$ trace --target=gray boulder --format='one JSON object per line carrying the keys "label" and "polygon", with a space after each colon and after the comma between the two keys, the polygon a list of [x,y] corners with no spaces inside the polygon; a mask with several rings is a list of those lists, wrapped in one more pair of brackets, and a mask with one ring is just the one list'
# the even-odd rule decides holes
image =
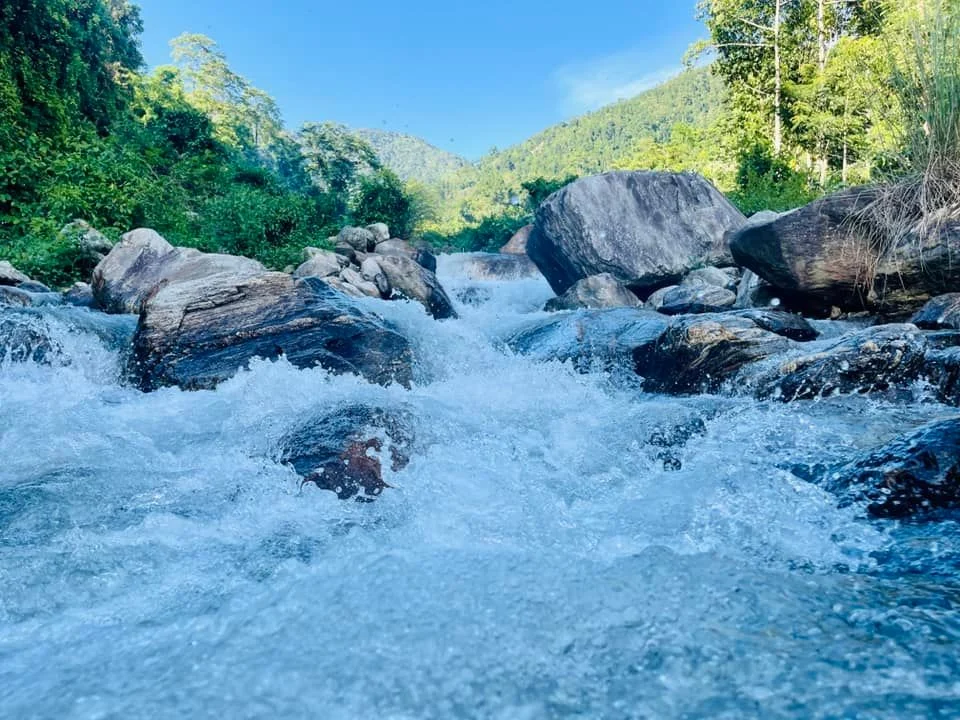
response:
{"label": "gray boulder", "polygon": [[204,253],[191,249],[174,247],[153,230],[139,229],[126,234],[114,248],[95,268],[91,283],[97,306],[108,313],[139,313],[145,300],[163,285],[191,281],[225,273],[237,280],[254,277],[266,271],[258,261],[236,256]]}
{"label": "gray boulder", "polygon": [[377,236],[368,229],[364,228],[350,227],[345,227],[339,233],[337,237],[337,245],[346,245],[360,252],[372,252],[377,244]]}
{"label": "gray boulder", "polygon": [[309,258],[294,271],[293,276],[298,279],[306,277],[317,277],[321,278],[339,274],[340,270],[348,265],[348,260],[343,256],[335,253],[314,248],[309,248],[311,252]]}
{"label": "gray boulder", "polygon": [[361,292],[364,296],[378,299],[382,297],[377,285],[365,279],[363,275],[358,271],[351,268],[346,268],[340,272],[339,276],[342,281],[352,286]]}
{"label": "gray boulder", "polygon": [[379,256],[376,261],[389,282],[394,294],[398,294],[408,299],[420,302],[435,319],[457,318],[457,314],[450,299],[434,274],[410,258],[402,256]]}
{"label": "gray boulder", "polygon": [[382,255],[398,257],[407,257],[413,260],[431,272],[436,272],[437,268],[437,262],[436,258],[430,250],[425,247],[415,247],[406,241],[398,239],[392,239],[378,243],[375,249],[376,255]]}
{"label": "gray boulder", "polygon": [[545,310],[550,311],[571,310],[581,308],[588,308],[597,309],[623,307],[636,307],[639,303],[638,298],[610,274],[602,274],[579,281],[560,297],[554,298],[547,302]]}
{"label": "gray boulder", "polygon": [[778,307],[781,303],[779,297],[779,291],[761,278],[748,268],[743,273],[738,286],[735,307],[744,309],[755,308]]}
{"label": "gray boulder", "polygon": [[719,312],[734,305],[736,301],[736,294],[731,291],[719,286],[696,283],[677,286],[667,292],[659,299],[660,305],[657,311],[671,315]]}
{"label": "gray boulder", "polygon": [[92,307],[95,303],[92,287],[89,283],[77,282],[63,293],[63,299],[69,305],[81,307]]}
{"label": "gray boulder", "polygon": [[30,277],[15,268],[12,264],[7,261],[0,261],[0,286],[17,286],[24,282],[30,281]]}
{"label": "gray boulder", "polygon": [[295,281],[288,273],[264,272],[251,277],[238,277],[228,271],[163,285],[145,302],[133,342],[133,351],[128,371],[134,382],[145,392],[173,384],[185,389],[210,388],[235,374],[253,358],[284,358],[298,368],[321,366],[336,373],[357,373],[372,382],[410,384],[412,373],[411,349],[405,338],[382,320],[359,309],[352,301],[314,277]]}
{"label": "gray boulder", "polygon": [[374,244],[376,244],[389,240],[391,237],[389,226],[384,223],[375,223],[367,226],[366,228],[374,237]]}
{"label": "gray boulder", "polygon": [[663,306],[664,298],[672,291],[680,287],[676,285],[671,285],[659,289],[649,295],[645,302],[644,306],[649,309],[658,311]]}
{"label": "gray boulder", "polygon": [[729,265],[732,261],[729,250],[729,237],[746,222],[746,218],[707,181],[698,175],[655,172],[613,172],[576,181],[547,198],[537,210],[535,226],[528,241],[527,252],[558,294],[562,294],[577,281],[596,274],[609,273],[642,297],[663,286],[677,283],[690,271],[704,265]]}
{"label": "gray boulder", "polygon": [[736,268],[726,268],[706,267],[691,271],[681,281],[680,286],[714,286],[736,292],[739,284],[740,274]]}
{"label": "gray boulder", "polygon": [[377,288],[381,297],[385,298],[389,298],[392,292],[392,288],[390,282],[379,263],[375,255],[371,255],[366,258],[361,265],[361,274],[364,280],[374,284]]}
{"label": "gray boulder", "polygon": [[875,310],[890,314],[900,314],[916,310],[933,296],[950,291],[960,285],[960,264],[954,261],[960,251],[960,222],[941,223],[934,231],[917,228],[898,250],[887,254],[878,253],[866,231],[866,221],[860,219],[862,212],[877,197],[875,189],[855,188],[829,196],[797,210],[764,221],[758,220],[741,229],[731,241],[731,250],[737,263],[750,269],[778,290],[784,303],[802,310],[826,314],[834,307],[846,312]]}
{"label": "gray boulder", "polygon": [[519,229],[504,246],[500,248],[499,252],[503,254],[510,254],[523,255],[527,254],[527,244],[534,227],[533,223]]}
{"label": "gray boulder", "polygon": [[529,257],[524,255],[491,253],[470,253],[460,256],[461,269],[467,277],[474,280],[510,281],[540,276],[538,268]]}

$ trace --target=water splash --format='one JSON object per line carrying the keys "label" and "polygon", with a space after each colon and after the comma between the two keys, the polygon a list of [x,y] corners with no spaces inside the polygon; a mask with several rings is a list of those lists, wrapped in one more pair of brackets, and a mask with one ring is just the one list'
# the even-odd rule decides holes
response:
{"label": "water splash", "polygon": [[[498,340],[528,322],[551,294],[544,281],[476,282],[457,275],[455,259],[441,258],[440,273],[463,319],[436,323],[416,303],[369,303],[410,335],[421,363],[411,391],[261,360],[214,391],[140,393],[118,382],[121,359],[110,336],[80,333],[50,310],[39,318],[70,362],[4,364],[0,372],[0,701],[10,717],[312,717],[341,718],[918,717],[947,716],[960,700],[958,662],[960,533],[953,522],[921,527],[866,522],[857,507],[840,509],[832,497],[788,472],[791,464],[833,463],[951,410],[934,405],[896,406],[856,398],[786,405],[720,396],[680,399],[646,395],[605,372],[581,374],[568,363],[537,363],[504,350]],[[277,462],[276,445],[290,428],[314,415],[355,403],[412,409],[418,450],[409,466],[386,477],[393,489],[372,505],[339,502],[332,493],[301,486],[292,469]],[[665,448],[664,433],[693,423],[697,430],[686,442]]]}

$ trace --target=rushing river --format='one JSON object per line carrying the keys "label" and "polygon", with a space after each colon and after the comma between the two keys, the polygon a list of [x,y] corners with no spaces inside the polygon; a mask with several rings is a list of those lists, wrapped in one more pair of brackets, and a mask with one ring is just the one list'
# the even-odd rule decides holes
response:
{"label": "rushing river", "polygon": [[[409,335],[421,361],[412,391],[263,360],[214,391],[141,393],[118,383],[120,358],[107,339],[65,330],[89,311],[50,308],[44,315],[70,356],[70,364],[4,363],[0,369],[0,715],[4,718],[291,718],[412,720],[422,718],[946,718],[960,715],[960,515],[925,524],[878,522],[782,469],[789,464],[840,461],[923,423],[955,412],[931,403],[889,405],[860,398],[786,405],[725,397],[675,398],[648,395],[620,373],[579,374],[561,362],[540,364],[505,350],[501,339],[526,323],[551,294],[544,281],[470,282],[453,258],[441,258],[441,277],[448,289],[490,297],[483,305],[459,304],[461,320],[436,323],[410,302],[373,305]],[[278,440],[298,422],[353,402],[407,409],[414,419],[417,450],[405,470],[386,473],[392,488],[373,504],[347,502],[307,485],[277,459]],[[664,462],[657,434],[698,417],[707,429]],[[116,317],[114,329],[121,337],[131,319]]]}

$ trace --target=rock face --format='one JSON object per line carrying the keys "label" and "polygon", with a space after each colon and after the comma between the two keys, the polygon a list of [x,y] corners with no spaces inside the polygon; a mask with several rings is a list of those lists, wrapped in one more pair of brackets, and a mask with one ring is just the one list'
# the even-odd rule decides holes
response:
{"label": "rock face", "polygon": [[540,276],[540,272],[531,259],[525,255],[516,254],[472,253],[462,258],[462,269],[468,277],[474,280],[484,280],[509,281]]}
{"label": "rock face", "polygon": [[182,280],[161,286],[145,304],[135,336],[129,374],[140,388],[148,391],[173,384],[186,389],[210,388],[235,374],[253,358],[284,358],[299,368],[321,366],[334,372],[358,374],[373,382],[385,384],[395,381],[407,385],[411,380],[411,353],[407,341],[389,325],[354,306],[350,300],[315,278],[297,281],[285,273],[264,272],[251,277],[238,277],[226,271],[216,275]]}
{"label": "rock face", "polygon": [[846,502],[866,502],[868,511],[872,516],[900,518],[922,515],[936,510],[960,507],[960,420],[952,419],[923,427],[896,440],[832,473],[826,480],[826,487],[844,498]]}
{"label": "rock face", "polygon": [[943,329],[951,329],[956,330],[960,329],[960,293],[952,293],[933,298],[912,318],[911,322],[921,328],[934,330]]}
{"label": "rock face", "polygon": [[907,241],[901,249],[881,260],[858,224],[857,214],[876,198],[875,192],[867,189],[851,189],[822,199],[796,211],[748,224],[732,237],[731,250],[737,263],[749,269],[777,289],[786,304],[812,312],[827,313],[833,306],[845,311],[873,309],[896,314],[917,309],[932,296],[956,288],[960,282],[960,265],[954,261],[960,249],[960,223],[946,224],[935,232]]}
{"label": "rock face", "polygon": [[384,463],[395,472],[407,466],[413,438],[411,414],[404,410],[391,410],[363,405],[350,405],[316,417],[296,428],[281,439],[278,450],[279,460],[292,466],[303,479],[302,485],[313,484],[322,489],[336,493],[341,500],[353,499],[359,502],[372,502],[389,486],[383,478]]}
{"label": "rock face", "polygon": [[924,376],[928,342],[915,326],[906,323],[873,327],[847,335],[817,352],[788,359],[781,363],[760,382],[759,396],[789,401],[822,397],[834,394],[871,394],[909,385]]}
{"label": "rock face", "polygon": [[530,235],[535,225],[531,224],[523,227],[515,233],[507,243],[498,251],[503,254],[510,254],[523,255],[527,254],[527,246]]}
{"label": "rock face", "polygon": [[791,343],[788,339],[761,327],[755,319],[729,314],[678,316],[658,338],[633,348],[633,356],[636,373],[644,378],[644,390],[673,394],[685,394],[716,391],[746,366],[788,349]]}
{"label": "rock face", "polygon": [[97,306],[108,313],[140,313],[145,300],[162,285],[193,281],[221,274],[231,276],[236,279],[251,278],[265,272],[265,268],[257,261],[235,256],[202,253],[196,250],[174,247],[153,230],[140,229],[126,234],[112,251],[98,264],[93,273],[92,286]]}
{"label": "rock face", "polygon": [[577,281],[596,274],[609,273],[643,298],[660,287],[676,283],[692,269],[709,264],[730,265],[729,237],[747,221],[708,181],[696,175],[652,172],[615,172],[576,181],[550,196],[537,210],[535,226],[528,241],[527,251],[559,296]]}
{"label": "rock face", "polygon": [[588,308],[597,309],[623,307],[636,307],[639,303],[638,298],[610,274],[602,274],[584,279],[576,283],[562,296],[554,298],[547,302],[545,310],[550,311],[571,310],[581,308]]}
{"label": "rock face", "polygon": [[7,261],[0,261],[0,285],[5,286],[17,286],[24,282],[30,281],[30,277],[19,271]]}
{"label": "rock face", "polygon": [[660,297],[658,310],[664,314],[673,315],[707,313],[718,312],[733,306],[736,301],[736,294],[729,290],[715,285],[699,284],[691,284],[674,287]]}
{"label": "rock face", "polygon": [[451,301],[433,273],[427,270],[410,258],[398,256],[378,256],[376,260],[394,292],[423,304],[434,318],[439,319],[457,318]]}

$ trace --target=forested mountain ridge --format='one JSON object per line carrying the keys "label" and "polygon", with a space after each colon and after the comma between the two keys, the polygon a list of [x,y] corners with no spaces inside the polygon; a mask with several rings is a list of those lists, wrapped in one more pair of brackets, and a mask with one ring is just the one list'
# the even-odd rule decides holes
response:
{"label": "forested mountain ridge", "polygon": [[446,176],[469,165],[467,160],[455,154],[438,148],[419,137],[392,131],[372,129],[356,129],[351,132],[365,141],[372,147],[382,164],[394,172],[404,181],[415,181],[429,185],[436,185]]}
{"label": "forested mountain ridge", "polygon": [[553,180],[599,173],[622,166],[647,146],[667,146],[676,131],[704,133],[715,125],[724,112],[727,96],[722,80],[713,75],[707,66],[686,71],[662,84],[631,99],[617,102],[595,111],[555,125],[512,147],[491,152],[477,163],[447,175],[437,187],[440,199],[437,227],[447,232],[503,211],[517,194],[522,194],[522,184],[539,179]]}

